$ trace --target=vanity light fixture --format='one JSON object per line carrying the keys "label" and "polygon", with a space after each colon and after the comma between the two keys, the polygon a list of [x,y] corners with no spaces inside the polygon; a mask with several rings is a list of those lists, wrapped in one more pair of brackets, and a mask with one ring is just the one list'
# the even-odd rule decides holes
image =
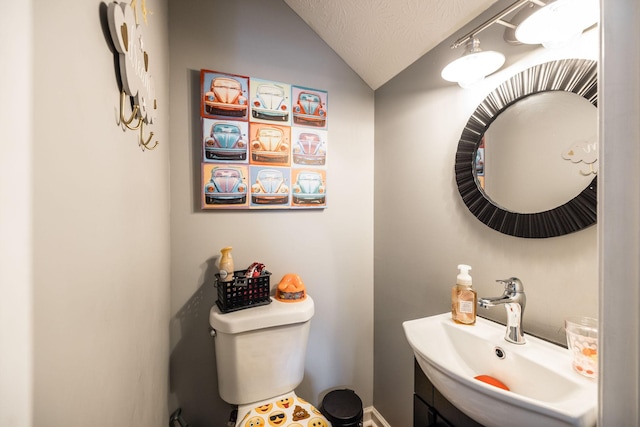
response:
{"label": "vanity light fixture", "polygon": [[480,47],[480,42],[477,37],[472,37],[466,43],[466,47],[463,56],[451,62],[442,70],[441,75],[443,79],[453,82],[457,82],[463,88],[468,87],[482,80],[488,75],[499,69],[505,63],[505,57],[502,53],[495,51],[483,51]]}
{"label": "vanity light fixture", "polygon": [[[518,0],[513,3],[451,44],[452,49],[465,45],[465,53],[447,65],[442,71],[441,75],[443,79],[457,83],[464,88],[480,81],[490,74],[498,70],[505,62],[504,55],[496,51],[482,51],[479,46],[478,34],[494,24],[499,24],[506,27],[504,39],[509,43],[524,44],[541,44],[547,47],[560,46],[580,36],[583,31],[597,23],[599,16],[599,0]],[[515,13],[507,22],[506,16]]]}
{"label": "vanity light fixture", "polygon": [[586,29],[597,23],[599,18],[599,0],[554,0],[541,7],[536,7],[530,11],[524,10],[520,13],[530,12],[528,16],[515,28],[515,37],[520,43],[529,44],[540,44],[549,48],[561,46],[577,38]]}
{"label": "vanity light fixture", "polygon": [[539,1],[537,0],[518,0],[495,15],[454,42],[450,48],[454,49],[464,45],[466,46],[465,52],[461,58],[458,58],[450,63],[443,69],[441,74],[442,78],[448,81],[456,82],[463,88],[467,87],[482,80],[488,75],[498,70],[505,63],[505,58],[502,53],[495,51],[482,51],[479,46],[478,34],[487,28],[496,23],[515,29],[515,26],[503,20],[504,17],[517,10],[531,1]]}

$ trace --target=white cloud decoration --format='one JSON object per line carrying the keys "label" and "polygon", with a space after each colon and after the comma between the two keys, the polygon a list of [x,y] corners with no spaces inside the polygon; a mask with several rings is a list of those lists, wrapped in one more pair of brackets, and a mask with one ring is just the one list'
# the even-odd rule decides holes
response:
{"label": "white cloud decoration", "polygon": [[[108,18],[111,37],[119,56],[120,73],[124,92],[134,100],[135,117],[145,124],[153,124],[157,116],[157,101],[155,97],[154,81],[149,71],[149,55],[144,46],[142,27],[136,23],[135,10],[127,3],[112,2],[108,6]],[[137,129],[137,126],[131,127],[127,125],[130,129]]]}

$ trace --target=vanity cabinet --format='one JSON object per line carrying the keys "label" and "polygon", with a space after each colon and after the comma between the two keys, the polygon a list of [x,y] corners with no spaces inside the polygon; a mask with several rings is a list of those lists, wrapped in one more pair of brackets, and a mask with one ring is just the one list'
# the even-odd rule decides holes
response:
{"label": "vanity cabinet", "polygon": [[433,385],[426,376],[414,358],[414,420],[413,427],[483,427],[483,426],[467,416],[446,399]]}

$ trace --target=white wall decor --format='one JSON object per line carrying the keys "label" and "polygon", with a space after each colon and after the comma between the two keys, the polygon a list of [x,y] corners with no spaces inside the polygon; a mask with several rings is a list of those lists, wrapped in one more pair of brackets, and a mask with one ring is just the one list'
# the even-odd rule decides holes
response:
{"label": "white wall decor", "polygon": [[[153,149],[158,145],[157,141],[152,142],[153,132],[145,136],[144,126],[154,123],[157,112],[157,101],[152,77],[149,71],[149,55],[145,48],[141,26],[137,22],[137,16],[135,11],[129,4],[113,2],[108,5],[108,16],[110,33],[115,47],[119,55],[120,75],[122,83],[120,110],[120,125],[132,130],[139,130],[140,135],[139,142],[142,149]],[[132,112],[127,118],[124,112],[127,98],[131,104]],[[143,5],[142,9],[146,22],[146,9]]]}

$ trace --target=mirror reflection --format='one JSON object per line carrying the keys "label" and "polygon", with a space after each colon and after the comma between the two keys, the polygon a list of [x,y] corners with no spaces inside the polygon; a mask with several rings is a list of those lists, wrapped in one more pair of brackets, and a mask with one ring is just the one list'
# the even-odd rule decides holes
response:
{"label": "mirror reflection", "polygon": [[[595,170],[584,161],[596,160],[597,146],[597,108],[584,98],[572,92],[554,91],[535,94],[521,99],[501,112],[485,133],[476,157],[476,176],[486,195],[496,204],[508,210],[524,213],[533,213],[549,210],[561,205],[577,196],[595,176]],[[581,156],[582,161],[573,161],[562,154],[575,149],[573,159],[586,150],[594,156]],[[484,162],[480,168],[478,161]]]}

